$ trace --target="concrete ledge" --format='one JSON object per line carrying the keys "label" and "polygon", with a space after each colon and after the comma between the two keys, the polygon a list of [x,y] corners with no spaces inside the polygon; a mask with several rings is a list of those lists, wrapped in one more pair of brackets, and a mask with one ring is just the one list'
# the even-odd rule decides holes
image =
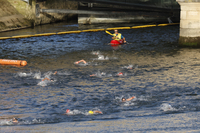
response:
{"label": "concrete ledge", "polygon": [[186,47],[200,47],[200,37],[184,37],[180,36],[179,41],[179,46]]}
{"label": "concrete ledge", "polygon": [[6,0],[0,0],[0,32],[4,31],[13,30],[24,28],[30,27],[32,26],[31,21],[28,20],[21,14]]}

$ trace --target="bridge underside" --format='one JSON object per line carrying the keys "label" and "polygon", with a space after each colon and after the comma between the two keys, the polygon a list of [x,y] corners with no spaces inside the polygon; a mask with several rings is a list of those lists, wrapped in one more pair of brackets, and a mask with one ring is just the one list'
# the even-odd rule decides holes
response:
{"label": "bridge underside", "polygon": [[[180,8],[178,4],[176,3],[169,3],[172,0],[166,0],[168,1],[168,5],[167,4],[157,3],[153,3],[148,4],[139,2],[142,0],[137,0],[133,2],[125,2],[122,0],[115,1],[107,0],[108,1],[102,0],[75,0],[79,2],[79,10],[84,10],[100,12],[103,11],[109,12],[111,13],[99,14],[79,14],[78,17],[78,23],[81,24],[90,24],[111,23],[138,23],[136,22],[143,23],[159,23],[168,22],[169,18],[172,22],[179,22],[180,20]],[[163,1],[161,0],[158,2]]]}
{"label": "bridge underside", "polygon": [[[43,13],[47,13],[70,14],[78,14],[78,23],[81,24],[94,24],[115,23],[138,23],[136,22],[143,23],[156,23],[175,22],[179,22],[180,20],[180,7],[178,3],[172,0],[133,0],[135,1],[129,0],[68,0],[70,1],[77,2],[78,6],[78,10],[58,9],[42,9],[39,11]],[[40,1],[47,1],[45,0],[37,0]]]}

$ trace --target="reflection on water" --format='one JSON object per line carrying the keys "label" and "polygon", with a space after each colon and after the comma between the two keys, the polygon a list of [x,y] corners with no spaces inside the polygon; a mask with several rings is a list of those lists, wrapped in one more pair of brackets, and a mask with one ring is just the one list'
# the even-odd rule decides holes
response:
{"label": "reflection on water", "polygon": [[[4,40],[0,41],[0,58],[15,59],[22,59],[27,60],[28,66],[20,68],[9,66],[0,66],[0,84],[1,88],[0,95],[1,99],[0,108],[1,119],[0,120],[1,127],[3,131],[9,130],[18,132],[31,130],[45,132],[49,129],[56,131],[64,132],[67,130],[70,132],[95,132],[109,132],[122,131],[131,132],[136,131],[140,132],[181,131],[186,131],[194,130],[199,131],[199,127],[196,123],[200,108],[199,102],[200,96],[199,80],[200,70],[200,56],[199,49],[177,48],[179,26],[171,26],[167,27],[156,27],[143,29],[119,30],[126,38],[129,43],[114,50],[109,44],[111,37],[104,32],[58,35],[54,36]],[[103,115],[82,115],[88,110],[102,110]],[[8,121],[14,117],[19,118],[18,126],[12,126],[6,127]],[[76,65],[73,63],[82,59],[90,63],[84,66]],[[76,115],[64,115],[67,109],[79,111]],[[129,102],[120,102],[121,97],[129,98],[133,96],[137,97]],[[40,124],[32,127],[25,125]],[[51,79],[42,81],[45,77]],[[123,76],[116,75],[123,72]],[[97,76],[89,76],[93,74]]]}

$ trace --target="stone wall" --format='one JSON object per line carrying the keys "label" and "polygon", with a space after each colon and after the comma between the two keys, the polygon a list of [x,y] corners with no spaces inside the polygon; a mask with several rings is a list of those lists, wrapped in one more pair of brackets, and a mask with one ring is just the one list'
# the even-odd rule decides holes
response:
{"label": "stone wall", "polygon": [[0,32],[3,31],[13,30],[22,28],[31,27],[32,23],[28,20],[13,7],[7,0],[0,0]]}
{"label": "stone wall", "polygon": [[[36,18],[36,25],[41,24],[49,23],[59,21],[68,21],[72,19],[76,19],[77,21],[77,15],[75,14],[66,14],[50,13],[40,13],[39,17]],[[38,3],[40,8],[43,9],[74,9],[74,10],[78,9],[78,3],[76,2],[64,0],[46,0],[48,1],[39,2],[38,0],[37,4]]]}
{"label": "stone wall", "polygon": [[78,3],[65,0],[43,0],[42,2],[34,0],[30,0],[29,4],[21,0],[0,0],[0,32],[3,31],[13,30],[23,28],[29,27],[42,24],[46,24],[61,21],[68,21],[72,19],[76,19],[77,21],[77,15],[75,14],[66,14],[48,13],[41,13],[37,18],[36,15],[36,4],[38,4],[39,5],[41,9],[78,9]]}

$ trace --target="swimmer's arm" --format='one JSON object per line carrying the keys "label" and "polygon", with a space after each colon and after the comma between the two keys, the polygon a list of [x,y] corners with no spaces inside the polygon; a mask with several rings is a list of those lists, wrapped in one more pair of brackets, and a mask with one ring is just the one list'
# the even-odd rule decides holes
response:
{"label": "swimmer's arm", "polygon": [[128,99],[126,99],[126,101],[130,101],[135,98],[134,96]]}
{"label": "swimmer's arm", "polygon": [[50,82],[50,79],[49,78],[45,78],[41,81],[49,80]]}
{"label": "swimmer's arm", "polygon": [[85,64],[88,63],[84,60],[80,60],[79,63],[82,62]]}
{"label": "swimmer's arm", "polygon": [[81,62],[85,63],[84,64],[88,63],[84,60],[81,60],[74,63],[79,64]]}
{"label": "swimmer's arm", "polygon": [[91,76],[89,77],[96,76],[96,74],[91,74],[93,75],[89,75]]}
{"label": "swimmer's arm", "polygon": [[94,111],[94,113],[104,114],[101,112],[101,111]]}
{"label": "swimmer's arm", "polygon": [[55,71],[54,74],[55,76],[57,73],[57,71]]}

